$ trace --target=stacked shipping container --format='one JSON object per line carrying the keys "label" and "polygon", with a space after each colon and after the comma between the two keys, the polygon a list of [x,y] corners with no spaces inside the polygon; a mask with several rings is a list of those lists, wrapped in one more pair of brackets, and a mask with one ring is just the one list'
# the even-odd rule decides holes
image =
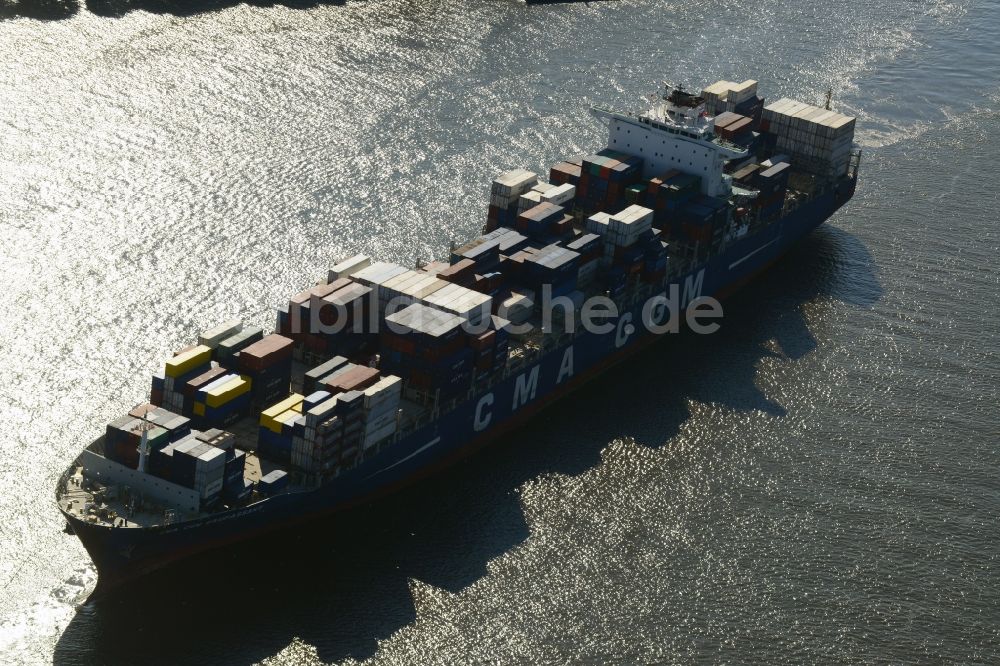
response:
{"label": "stacked shipping container", "polygon": [[238,353],[238,366],[241,373],[250,380],[251,405],[255,407],[261,407],[287,395],[290,388],[292,360],[292,340],[281,335],[271,334],[249,345]]}
{"label": "stacked shipping container", "polygon": [[416,303],[386,318],[387,325],[383,331],[380,339],[382,351],[380,366],[383,371],[402,377],[414,388],[451,395],[468,388],[472,377],[473,360],[471,350],[466,346],[462,327],[464,319],[453,314],[435,309],[427,305]]}
{"label": "stacked shipping container", "polygon": [[847,172],[853,141],[855,118],[826,109],[784,98],[764,107],[760,128],[775,138],[775,150],[789,154],[796,169],[825,178],[841,176]]}
{"label": "stacked shipping container", "polygon": [[537,174],[523,169],[517,169],[503,174],[492,182],[490,196],[490,201],[485,229],[488,233],[502,226],[513,227],[515,220],[519,198],[538,183]]}
{"label": "stacked shipping container", "polygon": [[302,395],[294,393],[260,412],[257,447],[259,451],[268,457],[283,461],[288,461],[292,447],[292,439],[295,427],[295,420],[302,414],[302,404],[304,399]]}
{"label": "stacked shipping container", "polygon": [[622,206],[626,189],[640,180],[643,160],[638,157],[607,149],[583,159],[580,178],[576,190],[576,203],[587,214],[601,211],[608,212],[618,212]]}
{"label": "stacked shipping container", "polygon": [[757,81],[747,80],[740,83],[725,81],[719,81],[703,89],[700,94],[704,101],[707,113],[713,116],[719,116],[728,111],[752,118],[754,122],[759,120],[764,100],[757,95]]}

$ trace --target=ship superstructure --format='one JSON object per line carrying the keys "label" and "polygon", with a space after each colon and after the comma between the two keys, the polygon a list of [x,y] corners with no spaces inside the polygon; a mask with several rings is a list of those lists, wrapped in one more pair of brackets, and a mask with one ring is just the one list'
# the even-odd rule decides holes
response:
{"label": "ship superstructure", "polygon": [[607,119],[609,128],[608,148],[641,157],[643,161],[642,173],[645,178],[651,178],[675,169],[700,176],[700,191],[708,197],[726,197],[731,191],[731,179],[723,175],[726,163],[748,157],[748,149],[727,141],[715,133],[715,117],[708,114],[704,98],[686,93],[679,89],[672,89],[648,110],[634,115],[599,109],[594,110],[595,115]]}
{"label": "ship superstructure", "polygon": [[[273,334],[232,320],[202,333],[197,344],[177,352],[153,379],[149,401],[111,423],[63,475],[56,492],[59,506],[97,564],[103,584],[112,584],[195,552],[334,511],[385,493],[475,450],[626,356],[650,344],[695,298],[725,295],[756,274],[852,197],[860,155],[850,149],[854,118],[784,99],[765,107],[754,82],[719,82],[694,95],[671,87],[640,114],[593,110],[609,127],[607,149],[553,165],[547,182],[525,169],[504,173],[493,182],[483,235],[451,251],[447,259],[409,268],[358,254],[333,266],[325,279],[295,295],[279,309]],[[600,332],[578,325],[573,312],[598,295],[615,306]],[[546,307],[561,298],[562,308]]]}

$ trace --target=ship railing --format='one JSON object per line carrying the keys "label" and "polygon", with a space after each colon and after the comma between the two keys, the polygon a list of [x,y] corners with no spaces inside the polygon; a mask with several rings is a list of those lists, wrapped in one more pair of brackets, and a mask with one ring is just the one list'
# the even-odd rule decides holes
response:
{"label": "ship railing", "polygon": [[743,152],[747,151],[747,148],[739,145],[724,138],[717,134],[715,134],[712,141],[721,147],[733,152]]}

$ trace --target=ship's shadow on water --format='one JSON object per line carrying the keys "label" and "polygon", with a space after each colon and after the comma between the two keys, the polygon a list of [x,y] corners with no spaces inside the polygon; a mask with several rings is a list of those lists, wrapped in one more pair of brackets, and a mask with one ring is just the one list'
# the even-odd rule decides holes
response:
{"label": "ship's shadow on water", "polygon": [[39,20],[60,20],[69,18],[78,13],[81,4],[76,0],[0,0],[0,20],[21,17]]}
{"label": "ship's shadow on water", "polygon": [[[264,7],[280,6],[295,9],[307,9],[319,6],[337,6],[346,4],[346,0],[83,0],[82,5],[88,11],[100,17],[122,17],[133,11],[141,11],[157,14],[167,14],[177,16],[191,16],[202,13],[216,11],[242,4]],[[0,0],[0,20],[18,17],[23,17],[41,20],[60,20],[70,18],[80,11],[82,3],[78,0]]]}
{"label": "ship's shadow on water", "polygon": [[[82,6],[95,15],[110,18],[122,17],[134,11],[143,11],[155,14],[166,14],[183,17],[225,9],[241,4],[263,7],[279,6],[294,9],[308,9],[320,6],[344,6],[348,0],[82,0],[32,0],[0,0],[0,20],[18,17],[32,18],[39,20],[60,20],[70,18],[79,12]],[[609,0],[525,0],[526,5],[567,4],[602,1]]]}
{"label": "ship's shadow on water", "polygon": [[[43,0],[0,0],[0,20],[19,17],[31,18],[39,20],[60,20],[70,18],[79,12],[81,7],[98,16],[110,18],[122,17],[134,11],[140,11],[184,17],[225,9],[241,4],[262,7],[280,6],[292,9],[308,9],[320,6],[344,6],[348,0],[82,0]],[[608,0],[524,0],[526,5],[566,4],[595,2]]]}
{"label": "ship's shadow on water", "polygon": [[707,402],[738,410],[762,410],[781,417],[783,410],[755,388],[755,369],[761,358],[778,353],[795,360],[817,347],[802,312],[804,305],[822,298],[867,308],[882,295],[869,253],[855,237],[834,227],[823,227],[752,285],[728,301],[722,330],[711,336],[678,335],[633,357],[537,417],[526,427],[467,462],[391,498],[333,520],[314,523],[304,530],[281,532],[188,562],[81,607],[56,644],[54,664],[103,664],[254,663],[278,653],[295,640],[315,647],[322,662],[373,656],[380,641],[413,622],[416,616],[411,589],[412,580],[457,593],[486,575],[488,563],[530,538],[517,491],[526,482],[549,473],[577,475],[600,464],[602,450],[615,438],[628,437],[651,447],[670,440],[688,417],[688,401]]}

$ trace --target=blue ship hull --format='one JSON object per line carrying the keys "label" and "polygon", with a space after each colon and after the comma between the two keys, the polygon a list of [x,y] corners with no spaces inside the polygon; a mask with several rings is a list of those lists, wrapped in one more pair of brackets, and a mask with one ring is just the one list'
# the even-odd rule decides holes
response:
{"label": "blue ship hull", "polygon": [[[63,512],[99,570],[98,594],[120,583],[189,556],[367,502],[442,469],[516,427],[543,408],[625,358],[660,338],[640,325],[645,298],[628,311],[621,312],[605,334],[581,331],[510,371],[485,393],[477,394],[404,437],[316,490],[279,495],[248,506],[181,523],[147,528],[113,528],[87,523]],[[673,283],[690,295],[708,295],[724,298],[777,260],[784,252],[823,222],[854,195],[856,180],[844,179],[837,188],[813,199],[759,232],[730,243],[724,251]]]}

